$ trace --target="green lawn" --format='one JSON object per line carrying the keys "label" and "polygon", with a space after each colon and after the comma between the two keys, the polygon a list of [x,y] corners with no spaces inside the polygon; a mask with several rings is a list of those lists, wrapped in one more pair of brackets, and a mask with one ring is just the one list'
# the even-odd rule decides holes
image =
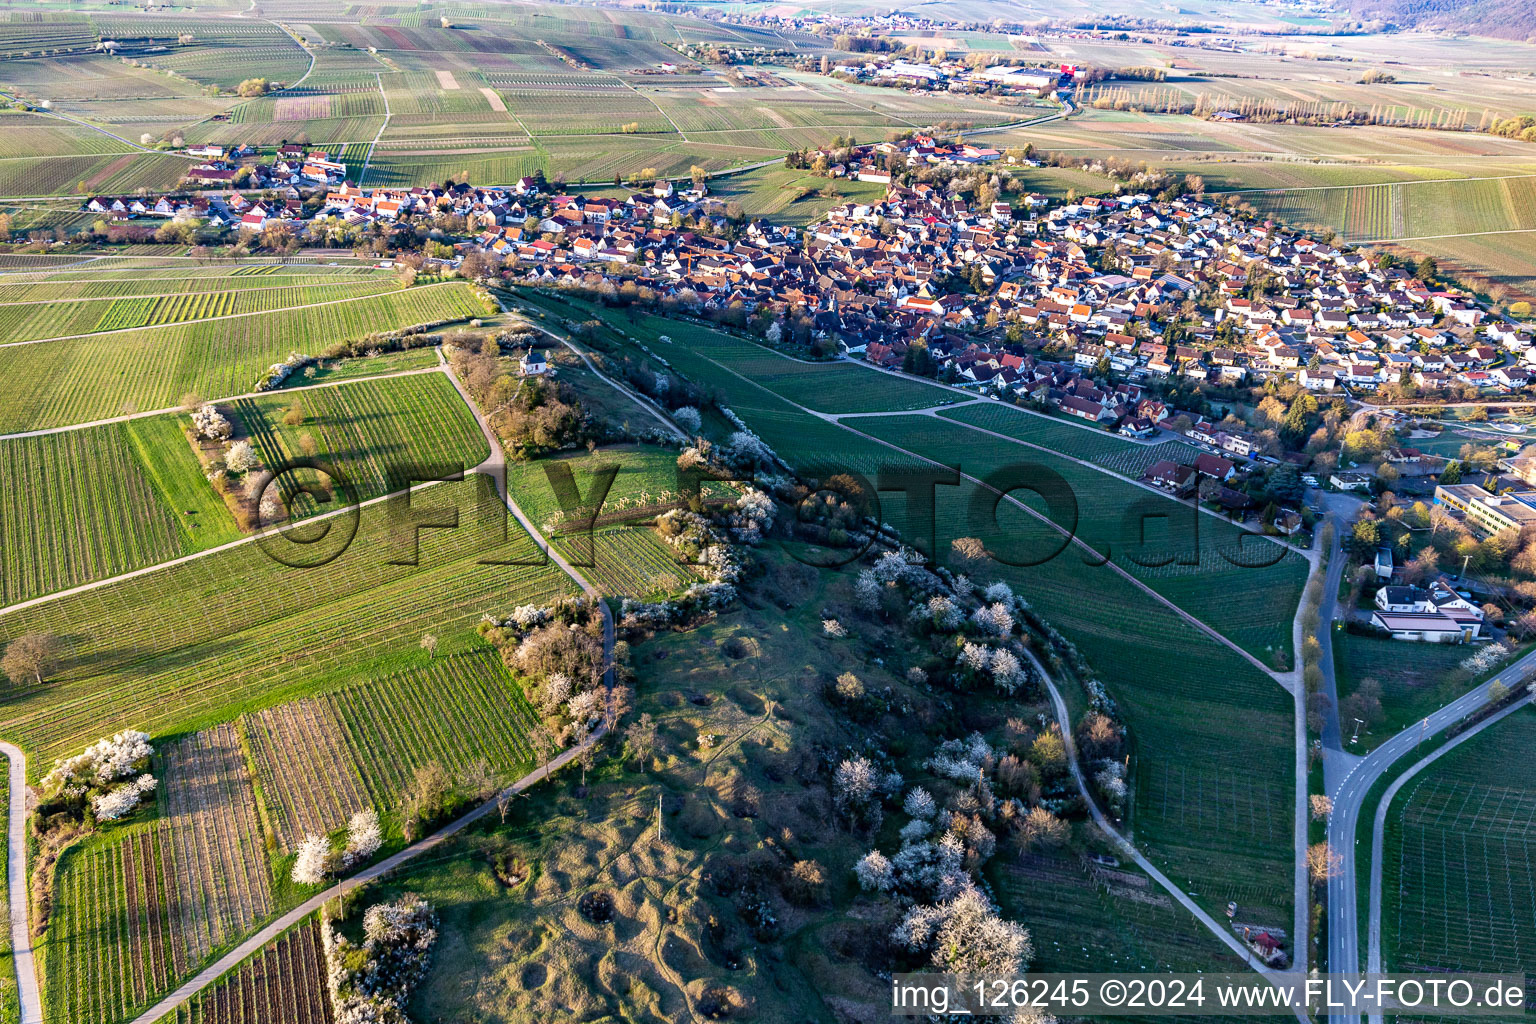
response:
{"label": "green lawn", "polygon": [[[1458,668],[1461,662],[1481,648],[1465,645],[1447,645],[1409,642],[1351,634],[1335,628],[1333,638],[1337,688],[1341,702],[1357,690],[1363,680],[1374,679],[1381,685],[1384,722],[1373,730],[1362,729],[1358,746],[1361,751],[1373,749],[1378,743],[1408,727],[1467,692],[1475,682],[1467,671]],[[1353,723],[1340,721],[1347,738],[1353,731]]]}

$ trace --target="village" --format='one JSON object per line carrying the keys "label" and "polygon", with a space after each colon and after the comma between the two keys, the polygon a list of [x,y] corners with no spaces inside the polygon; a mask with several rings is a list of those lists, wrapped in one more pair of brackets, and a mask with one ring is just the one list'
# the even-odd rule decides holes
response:
{"label": "village", "polygon": [[[1435,270],[1281,230],[1193,190],[1055,199],[1009,186],[1033,156],[913,133],[895,140],[801,154],[819,174],[886,186],[880,201],[844,201],[804,228],[749,217],[711,192],[707,178],[640,184],[604,195],[580,194],[539,177],[492,189],[461,183],[400,189],[356,188],[323,153],[285,153],[265,194],[207,192],[165,197],[94,197],[85,204],[121,225],[196,218],[253,241],[281,236],[292,246],[379,240],[420,244],[432,264],[542,287],[575,287],[616,301],[649,303],[695,314],[815,359],[859,359],[891,373],[919,376],[1154,445],[1178,439],[1189,456],[1152,461],[1139,481],[1279,536],[1306,542],[1317,513],[1303,498],[1306,486],[1371,497],[1421,498],[1485,539],[1536,521],[1536,493],[1518,477],[1461,481],[1461,464],[1414,448],[1409,402],[1519,400],[1532,385],[1536,354],[1530,327],[1490,314],[1475,298],[1436,279]],[[1370,415],[1382,442],[1367,450],[1318,451],[1316,439],[1266,421],[1257,398],[1284,394],[1303,422]],[[1482,634],[1460,618],[1451,623],[1427,593],[1410,609],[1398,600],[1376,610],[1375,628],[1404,639],[1471,640]],[[383,265],[413,255],[378,243]]]}

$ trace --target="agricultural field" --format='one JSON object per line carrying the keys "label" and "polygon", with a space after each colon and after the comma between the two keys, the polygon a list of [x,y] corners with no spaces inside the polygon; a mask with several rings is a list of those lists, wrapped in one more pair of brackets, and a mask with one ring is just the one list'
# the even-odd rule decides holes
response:
{"label": "agricultural field", "polygon": [[701,578],[702,569],[681,561],[647,523],[605,529],[594,533],[590,550],[584,541],[571,538],[560,545],[562,551],[593,585],[605,595],[652,601],[668,599]]}
{"label": "agricultural field", "polygon": [[4,309],[14,304],[45,303],[53,300],[106,299],[137,297],[167,298],[186,295],[188,301],[202,301],[201,292],[219,296],[218,301],[237,304],[263,301],[222,297],[243,291],[270,291],[307,294],[309,288],[330,289],[343,284],[354,296],[399,290],[396,277],[368,267],[278,267],[274,265],[237,266],[221,268],[184,268],[146,272],[109,270],[81,273],[59,270],[52,273],[31,275],[13,274],[7,280]]}
{"label": "agricultural field", "polygon": [[116,1024],[131,1017],[173,987],[194,965],[188,958],[179,920],[173,909],[178,882],[177,867],[166,827],[149,827],[75,846],[62,858],[57,870],[54,906],[48,930],[39,951],[44,994],[50,1018],[77,1024]]}
{"label": "agricultural field", "polygon": [[239,535],[229,511],[205,481],[183,433],[185,422],[178,416],[163,416],[39,436],[0,439],[0,463],[10,484],[0,496],[0,604],[10,604],[61,589],[126,572],[236,539]]}
{"label": "agricultural field", "polygon": [[[1114,477],[1053,455],[1047,447],[1013,446],[928,417],[881,417],[848,421],[848,426],[981,479],[1006,479],[1048,487],[1046,472],[1065,482],[1076,507],[1061,517],[1054,506],[1049,511],[1054,522],[1169,600],[1230,639],[1269,667],[1290,668],[1291,624],[1308,566],[1301,556],[1263,538],[1244,535],[1240,528]],[[1014,527],[1003,549],[1029,561],[1060,547],[1058,536],[1039,526],[1026,532]],[[1030,419],[1015,417],[1011,435],[1028,440]],[[1074,560],[1091,556],[1065,550],[1053,560]],[[974,514],[967,516],[973,529],[989,526],[985,518]]]}
{"label": "agricultural field", "polygon": [[[989,563],[987,575],[1007,580],[1083,651],[1121,707],[1136,743],[1134,830],[1163,869],[1213,909],[1233,898],[1289,921],[1291,846],[1289,819],[1272,811],[1291,802],[1292,703],[1277,683],[1106,568],[1090,568],[1074,553],[1026,567]],[[596,313],[623,335],[635,335],[687,378],[719,389],[728,405],[783,458],[803,470],[825,471],[830,456],[839,470],[855,469],[874,479],[879,468],[923,464],[801,410],[757,383],[727,372],[690,339],[707,331],[650,315],[636,318],[548,298],[540,304],[580,320]],[[1178,577],[1147,574],[1147,585],[1192,608],[1264,660],[1282,633],[1286,638],[1304,573],[1291,555],[1267,570],[1239,570],[1218,557],[1226,546],[1207,530],[1200,567],[1180,568]],[[955,537],[979,535],[996,548],[1060,543],[1039,524],[1005,505],[995,521],[978,522],[976,509],[992,506],[964,480],[958,488],[937,487],[933,544],[941,556]],[[979,446],[958,426],[945,430],[941,419],[889,417],[891,431],[914,421],[905,445],[931,458],[992,468],[987,458],[1012,456],[995,445]],[[1139,493],[1117,479],[1032,451],[1030,461],[1048,463],[1114,510]],[[914,518],[898,495],[881,495],[881,516],[914,544],[928,547],[929,527]],[[1251,573],[1267,580],[1253,589],[1292,594],[1282,618],[1279,595],[1230,606],[1232,586],[1206,580]],[[1117,541],[1118,519],[1093,516],[1084,526]],[[1164,497],[1145,494],[1159,508],[1178,509]],[[747,344],[717,337],[709,347]],[[1214,677],[1227,681],[1217,689],[1200,682]],[[663,333],[675,339],[671,348],[656,340]],[[873,434],[868,422],[845,421]]]}
{"label": "agricultural field", "polygon": [[5,400],[0,429],[11,431],[89,421],[137,409],[168,408],[191,390],[210,398],[248,393],[266,369],[296,350],[317,354],[333,342],[360,338],[369,333],[428,322],[462,320],[484,315],[486,310],[465,284],[446,283],[324,305],[111,334],[0,348],[0,379]]}
{"label": "agricultural field", "polygon": [[232,406],[268,468],[292,465],[295,460],[315,457],[336,471],[353,491],[351,499],[334,479],[328,482],[331,500],[320,500],[311,492],[294,501],[293,488],[301,484],[327,483],[305,471],[284,482],[284,501],[293,518],[339,509],[353,500],[365,500],[400,489],[407,474],[472,469],[489,456],[489,448],[472,413],[443,373],[375,380],[360,379],[341,386],[279,392],[270,397],[241,399]]}
{"label": "agricultural field", "polygon": [[710,181],[711,194],[726,201],[739,203],[746,215],[768,217],[777,223],[806,224],[818,219],[832,206],[851,201],[875,202],[884,197],[885,185],[847,180],[834,182],[806,171],[769,167],[715,178]]}
{"label": "agricultural field", "polygon": [[1476,234],[1502,230],[1536,230],[1536,171],[1477,180],[1444,180],[1342,188],[1250,193],[1244,197],[1264,214],[1301,227],[1334,227],[1345,241],[1376,242],[1423,236]]}
{"label": "agricultural field", "polygon": [[325,835],[343,828],[351,815],[367,806],[364,790],[355,765],[347,751],[338,721],[331,706],[317,699],[304,699],[245,716],[240,724],[250,746],[267,811],[281,849],[291,853],[308,833]]}
{"label": "agricultural field", "polygon": [[279,1020],[287,1024],[333,1024],[334,1018],[325,980],[325,961],[317,920],[311,917],[273,942],[233,973],[202,992],[168,1019],[168,1024],[267,1024]]}
{"label": "agricultural field", "polygon": [[459,778],[479,759],[507,784],[524,772],[534,759],[524,736],[535,720],[520,687],[483,643],[477,651],[431,660],[420,668],[350,684],[325,695],[275,707],[243,718],[241,724],[256,764],[263,796],[281,848],[290,852],[306,834],[328,834],[343,829],[350,815],[367,807],[397,813],[401,796],[416,769],[435,762]]}
{"label": "agricultural field", "polygon": [[20,157],[0,161],[0,196],[19,197],[133,192],[141,188],[154,192],[172,191],[191,164],[186,158],[169,154],[129,152],[119,155],[99,155]]}
{"label": "agricultural field", "polygon": [[81,301],[79,297],[58,301],[19,301],[0,304],[0,333],[8,343],[70,337],[82,334],[106,332],[247,315],[346,300],[398,291],[399,283],[385,277],[367,281],[289,286],[262,286],[226,291],[188,292],[180,289],[178,294],[132,296],[109,300]]}
{"label": "agricultural field", "polygon": [[570,592],[571,583],[496,506],[488,479],[475,476],[464,482],[433,485],[412,496],[413,508],[458,507],[458,528],[420,530],[418,564],[400,564],[410,556],[409,540],[395,532],[390,508],[378,503],[359,510],[354,533],[345,517],[240,545],[20,610],[0,611],[0,643],[29,632],[48,632],[68,639],[62,665],[41,686],[11,688],[0,701],[0,730],[29,749],[34,767],[118,729],[136,726],[151,732],[205,727],[307,695],[363,674],[384,674],[427,661],[417,641],[426,632],[440,638],[440,657],[482,644],[473,628],[483,615]]}
{"label": "agricultural field", "polygon": [[157,777],[160,820],[169,824],[164,832],[175,867],[175,891],[169,903],[186,943],[188,962],[196,963],[233,944],[275,910],[265,841],[240,736],[233,725],[225,724],[166,743],[158,751]]}
{"label": "agricultural field", "polygon": [[537,719],[524,697],[520,683],[506,670],[496,652],[484,647],[460,655],[432,659],[422,667],[352,685],[320,698],[335,711],[372,803],[388,812],[398,811],[400,798],[416,769],[437,762],[458,779],[480,760],[504,786],[531,769],[535,755],[525,737]]}
{"label": "agricultural field", "polygon": [[[743,375],[755,383],[795,403],[817,411],[836,414],[921,409],[966,401],[965,396],[952,390],[893,375],[880,374],[867,367],[844,362],[828,363],[802,362],[709,329],[679,322],[667,337],[733,373]],[[652,349],[665,359],[675,347],[661,341]]]}
{"label": "agricultural field", "polygon": [[[597,511],[600,524],[623,519],[650,519],[681,501],[676,451],[647,445],[600,448],[594,453],[557,453],[529,462],[514,463],[508,467],[508,487],[513,500],[524,510],[537,528],[547,535],[566,531],[568,519],[580,523]],[[553,487],[550,467],[562,467],[570,472],[579,495],[580,509],[576,515],[567,518]],[[617,466],[617,470],[599,511],[592,507],[592,487],[599,469]],[[702,487],[705,499],[724,498],[733,493],[728,484],[709,482]]]}
{"label": "agricultural field", "polygon": [[1536,949],[1530,930],[1530,909],[1536,896],[1536,793],[1527,774],[1510,768],[1530,763],[1536,752],[1536,712],[1527,707],[1441,757],[1406,785],[1388,812],[1382,883],[1383,970],[1397,971],[1475,971],[1529,973],[1536,965]]}
{"label": "agricultural field", "polygon": [[1075,852],[1043,851],[994,867],[990,875],[1000,899],[1010,915],[1029,923],[1036,956],[1030,968],[1044,973],[1102,970],[1188,972],[1208,970],[1239,972],[1245,969],[1238,958],[1214,942],[1194,917],[1138,872],[1093,863]]}

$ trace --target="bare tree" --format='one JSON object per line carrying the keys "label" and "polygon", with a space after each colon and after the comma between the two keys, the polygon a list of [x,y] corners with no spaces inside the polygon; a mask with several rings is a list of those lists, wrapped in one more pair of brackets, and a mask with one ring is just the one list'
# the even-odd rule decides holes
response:
{"label": "bare tree", "polygon": [[544,770],[545,779],[549,778],[549,764],[560,747],[550,732],[541,722],[532,727],[529,738],[538,763]]}
{"label": "bare tree", "polygon": [[43,683],[44,677],[54,670],[62,654],[62,645],[58,638],[51,634],[38,632],[26,634],[14,640],[6,647],[4,655],[0,659],[0,668],[12,682],[19,685],[30,676],[39,686]]}
{"label": "bare tree", "polygon": [[1432,536],[1437,535],[1439,528],[1453,526],[1456,519],[1442,506],[1436,504],[1429,509],[1429,521],[1432,528]]}
{"label": "bare tree", "polygon": [[644,713],[626,728],[624,735],[624,748],[627,759],[634,760],[641,771],[649,764],[656,742],[656,724],[649,713]]}
{"label": "bare tree", "polygon": [[1329,843],[1321,842],[1310,845],[1307,852],[1307,862],[1309,874],[1314,884],[1320,885],[1337,876],[1342,863],[1342,857],[1333,851]]}
{"label": "bare tree", "polygon": [[980,539],[975,537],[959,537],[952,541],[952,549],[958,557],[968,564],[980,563],[986,556],[986,550],[984,542]]}
{"label": "bare tree", "polygon": [[428,652],[429,657],[435,657],[438,647],[438,640],[434,635],[428,634],[424,634],[420,641],[420,647]]}

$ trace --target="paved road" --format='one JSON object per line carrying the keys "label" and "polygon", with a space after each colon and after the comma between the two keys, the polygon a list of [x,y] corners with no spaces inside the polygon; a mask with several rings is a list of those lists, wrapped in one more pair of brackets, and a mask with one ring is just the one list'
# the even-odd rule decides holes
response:
{"label": "paved road", "polygon": [[[1333,792],[1333,807],[1328,826],[1328,842],[1341,857],[1338,871],[1328,884],[1329,946],[1329,972],[1358,973],[1360,941],[1358,925],[1356,863],[1357,834],[1361,807],[1372,786],[1397,762],[1417,751],[1421,738],[1433,735],[1487,703],[1489,686],[1501,681],[1512,687],[1520,684],[1526,674],[1536,668],[1535,650],[1505,668],[1495,679],[1478,686],[1431,715],[1423,723],[1404,729],[1358,761]],[[1337,1024],[1358,1024],[1360,1014],[1335,1014],[1331,1019]]]}
{"label": "paved road", "polygon": [[21,1024],[42,1024],[43,1012],[29,925],[29,897],[26,830],[28,789],[25,754],[11,743],[0,742],[0,750],[9,760],[9,781],[10,797],[8,813],[7,856],[8,904],[13,962],[17,977]]}
{"label": "paved road", "polygon": [[520,793],[576,759],[586,746],[600,741],[609,728],[605,722],[589,738],[586,744],[566,750],[546,765],[527,774],[499,794],[436,832],[375,865],[360,872],[313,896],[252,935],[224,956],[200,972],[132,1021],[131,1024],[151,1024],[164,1018],[262,949],[282,933],[317,911],[327,902],[386,874],[403,864],[437,847],[468,826],[495,811],[502,799]]}
{"label": "paved road", "polygon": [[[1373,824],[1372,839],[1372,859],[1370,872],[1367,959],[1367,973],[1382,973],[1381,934],[1382,898],[1382,884],[1384,860],[1384,835],[1386,820],[1392,803],[1403,786],[1423,769],[1457,746],[1522,708],[1531,705],[1533,696],[1527,695],[1453,738],[1416,763],[1389,786],[1378,806]],[[1381,1024],[1382,1014],[1374,1013],[1369,1015],[1372,1024]]]}

